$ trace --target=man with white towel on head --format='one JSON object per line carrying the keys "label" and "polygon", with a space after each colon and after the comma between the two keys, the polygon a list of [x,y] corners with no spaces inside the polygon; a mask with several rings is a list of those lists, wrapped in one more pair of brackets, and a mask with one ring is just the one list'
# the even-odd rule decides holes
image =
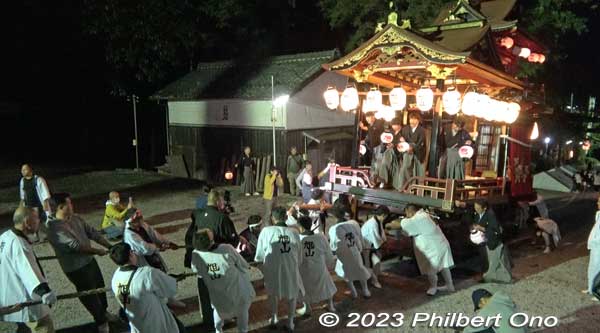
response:
{"label": "man with white towel on head", "polygon": [[129,208],[126,217],[126,227],[124,233],[124,242],[130,245],[133,252],[139,257],[137,265],[142,266],[149,265],[166,273],[168,267],[160,255],[160,251],[178,248],[175,244],[169,241],[152,227],[146,223],[140,210],[135,208]]}
{"label": "man with white towel on head", "polygon": [[255,257],[255,261],[263,263],[262,270],[264,277],[264,283],[269,299],[271,310],[270,326],[274,328],[278,322],[278,301],[285,298],[288,302],[288,325],[286,329],[290,331],[294,331],[294,318],[297,299],[304,296],[304,286],[300,275],[299,268],[302,262],[302,249],[299,235],[296,229],[291,228],[286,225],[287,215],[285,208],[279,206],[272,210],[272,225],[263,229],[259,236]]}
{"label": "man with white towel on head", "polygon": [[[430,283],[430,287],[427,291],[428,295],[432,296],[436,294],[438,290],[453,292],[455,291],[451,274],[450,269],[454,264],[449,243],[439,226],[434,222],[426,211],[415,205],[410,204],[405,207],[406,217],[400,223],[402,231],[409,236],[414,238],[414,247],[416,260],[421,274],[426,275]],[[437,274],[441,272],[447,286],[437,287],[438,279]]]}
{"label": "man with white towel on head", "polygon": [[362,288],[363,296],[370,299],[371,295],[367,285],[367,281],[371,275],[369,271],[365,266],[363,262],[362,254],[364,243],[359,224],[353,220],[346,220],[346,209],[343,205],[337,204],[331,209],[332,213],[337,220],[336,224],[332,225],[329,230],[330,246],[332,251],[334,251],[337,257],[335,271],[338,276],[346,281],[351,292],[352,298],[358,298],[358,294],[354,285],[354,281],[359,281]]}
{"label": "man with white towel on head", "polygon": [[248,325],[249,309],[255,296],[255,292],[250,279],[250,266],[231,244],[215,244],[214,235],[210,229],[201,229],[196,232],[193,240],[195,249],[192,254],[192,269],[202,277],[208,289],[213,309],[213,315],[216,333],[222,333],[225,319],[236,317],[238,332],[243,333],[248,332]]}

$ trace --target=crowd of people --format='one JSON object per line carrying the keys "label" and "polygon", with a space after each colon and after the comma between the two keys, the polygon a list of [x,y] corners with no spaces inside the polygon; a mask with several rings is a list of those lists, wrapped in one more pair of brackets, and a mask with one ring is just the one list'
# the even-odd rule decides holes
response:
{"label": "crowd of people", "polygon": [[[291,157],[297,165],[285,177],[295,183],[302,199],[288,209],[277,203],[278,192],[283,187],[283,178],[275,167],[265,179],[265,215],[249,215],[244,231],[237,233],[222,193],[208,187],[191,216],[192,221],[186,233],[184,265],[197,273],[197,284],[204,329],[222,332],[225,321],[235,319],[239,332],[247,332],[249,325],[249,310],[256,295],[250,276],[250,265],[257,265],[262,272],[270,310],[269,326],[292,331],[295,327],[294,317],[311,315],[314,304],[325,302],[328,311],[336,311],[334,297],[338,292],[330,271],[346,282],[352,299],[372,297],[369,287],[380,288],[382,252],[390,232],[399,232],[413,239],[415,257],[419,270],[430,281],[426,295],[455,291],[451,271],[454,261],[449,243],[440,227],[425,208],[408,204],[401,219],[393,215],[387,207],[380,205],[370,211],[365,222],[355,220],[348,196],[341,195],[334,203],[317,185],[336,161],[330,160],[326,168],[314,176],[311,163],[295,157],[298,152],[292,151]],[[33,245],[43,234],[53,248],[63,273],[81,295],[79,300],[93,318],[99,332],[109,332],[109,322],[127,320],[133,332],[186,332],[185,328],[172,311],[187,306],[177,300],[177,278],[168,274],[161,252],[179,247],[147,223],[131,197],[125,206],[116,190],[109,193],[100,230],[95,229],[76,213],[70,195],[66,193],[51,193],[45,180],[34,174],[29,164],[22,167],[21,203],[13,215],[14,226],[0,236],[0,286],[0,317],[4,321],[17,322],[21,328],[37,332],[55,332],[50,307],[57,302],[57,296],[37,259]],[[472,207],[463,202],[455,202],[470,217],[473,232],[481,235],[480,249],[487,262],[482,282],[512,283],[510,254],[503,242],[503,229],[486,201],[478,200]],[[549,222],[548,209],[539,195],[529,206],[535,207],[534,219],[539,236],[544,239],[547,251],[561,239],[558,227]],[[600,218],[599,212],[588,241],[590,256],[587,293],[596,294],[600,269],[598,245]],[[117,315],[108,312],[105,283],[95,257],[108,255],[117,266],[109,285],[121,309]],[[480,312],[491,311],[500,302],[511,311],[517,310],[506,294],[479,290],[473,293],[474,308]],[[282,326],[278,317],[278,304],[283,299],[290,310]],[[254,184],[242,184],[243,194],[254,194]],[[438,286],[439,273],[446,284]],[[411,117],[411,124],[418,126],[418,119]],[[326,226],[329,215],[335,222]],[[404,162],[413,157],[403,157]]]}

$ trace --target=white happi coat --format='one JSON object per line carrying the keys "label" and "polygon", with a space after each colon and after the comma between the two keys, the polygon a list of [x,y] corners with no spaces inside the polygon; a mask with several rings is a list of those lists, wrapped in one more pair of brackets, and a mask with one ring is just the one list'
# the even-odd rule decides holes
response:
{"label": "white happi coat", "polygon": [[600,273],[600,211],[597,211],[595,217],[595,222],[593,227],[589,235],[587,243],[587,247],[590,252],[590,256],[588,266],[588,291],[591,292],[593,287],[593,283],[595,279]]}
{"label": "white happi coat", "polygon": [[194,250],[192,254],[192,269],[201,276],[208,289],[212,306],[217,310],[219,317],[227,319],[235,316],[242,311],[246,312],[256,294],[252,285],[249,272],[250,267],[243,257],[229,244],[221,244],[209,251],[202,251]]}
{"label": "white happi coat", "polygon": [[[40,296],[33,293],[34,289],[43,283],[48,283],[40,268],[37,262],[32,245],[23,237],[18,235],[12,230],[8,230],[0,236],[0,307],[5,307],[24,302],[40,300]],[[19,311],[10,314],[0,315],[0,321],[13,322],[30,322],[39,320],[49,315],[49,306],[41,304],[38,305],[26,307]]]}
{"label": "white happi coat", "polygon": [[355,220],[351,220],[344,222],[340,222],[330,227],[329,232],[330,244],[331,250],[336,252],[337,258],[335,272],[339,277],[349,281],[366,280],[370,277],[370,273],[363,263],[362,254],[364,242],[362,236],[359,224]]}
{"label": "white happi coat", "polygon": [[[167,306],[166,300],[172,298],[176,295],[177,287],[176,280],[165,273],[150,266],[138,267],[131,282],[129,292],[129,301],[126,307],[126,312],[132,333],[155,333],[171,332],[178,333],[179,331],[177,324],[173,315]],[[125,305],[121,303],[121,295],[122,291],[127,285],[133,271],[120,267],[114,273],[111,285],[113,293],[116,297],[119,304],[123,307]]]}
{"label": "white happi coat", "polygon": [[306,287],[305,301],[309,303],[317,303],[331,298],[338,291],[327,268],[334,266],[335,260],[324,234],[313,234],[311,235],[300,235],[302,246],[302,263],[300,267],[300,272],[302,277],[303,283]]}
{"label": "white happi coat", "polygon": [[129,224],[127,222],[123,237],[124,242],[130,245],[132,251],[137,255],[138,261],[138,266],[147,266],[148,264],[144,256],[148,256],[154,254],[158,255],[163,266],[167,268],[166,264],[160,255],[160,246],[168,241],[164,236],[159,233],[151,226],[144,222],[140,226],[145,230],[152,241],[152,243],[147,242],[138,234],[129,228]]}
{"label": "white happi coat", "polygon": [[432,220],[427,212],[419,210],[412,218],[404,218],[401,222],[401,229],[409,236],[414,237],[414,249],[416,259],[422,275],[435,274],[446,268],[451,268],[454,264],[449,243],[439,226]]}
{"label": "white happi coat", "polygon": [[387,239],[385,233],[383,229],[383,224],[378,223],[374,216],[363,224],[361,228],[361,233],[363,237],[364,241],[364,245],[365,249],[371,249],[376,250],[380,248],[385,243]]}
{"label": "white happi coat", "polygon": [[294,299],[304,295],[304,287],[300,276],[299,269],[302,260],[300,239],[297,230],[284,226],[276,225],[264,228],[259,235],[255,258],[255,262],[261,262],[264,264],[262,268],[264,278],[264,282],[268,295],[275,297],[289,299]]}

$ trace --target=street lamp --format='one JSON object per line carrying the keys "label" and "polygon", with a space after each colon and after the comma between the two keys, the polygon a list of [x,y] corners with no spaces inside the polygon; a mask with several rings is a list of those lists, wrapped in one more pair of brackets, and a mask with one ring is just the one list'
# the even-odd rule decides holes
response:
{"label": "street lamp", "polygon": [[545,153],[547,156],[548,152],[548,146],[551,141],[551,138],[550,137],[546,137],[544,140],[545,146],[546,144],[545,149]]}
{"label": "street lamp", "polygon": [[133,95],[127,97],[127,100],[132,102],[133,109],[134,127],[134,138],[132,142],[132,144],[135,148],[135,160],[136,166],[134,171],[140,171],[139,164],[138,136],[137,117],[137,104],[139,101],[139,97],[134,94],[131,94]]}
{"label": "street lamp", "polygon": [[276,133],[275,128],[276,116],[276,112],[277,108],[284,107],[287,103],[289,99],[289,95],[282,95],[272,100],[272,129],[273,151],[273,165],[276,166]]}

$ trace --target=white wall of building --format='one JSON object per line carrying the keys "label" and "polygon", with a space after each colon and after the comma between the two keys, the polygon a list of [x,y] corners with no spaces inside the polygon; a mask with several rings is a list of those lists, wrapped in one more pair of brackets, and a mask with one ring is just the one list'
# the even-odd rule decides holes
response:
{"label": "white wall of building", "polygon": [[[191,101],[168,101],[169,113],[169,124],[175,126],[220,127],[272,128],[271,122],[272,104],[270,100],[264,101],[252,101],[236,99],[217,99],[213,100]],[[323,94],[329,85],[334,85],[341,90],[346,86],[347,78],[331,72],[324,72],[298,92],[292,96],[286,106],[276,109],[276,116],[275,127],[290,130],[353,126],[354,122],[354,114],[341,111],[332,111],[327,108],[323,99]]]}
{"label": "white wall of building", "polygon": [[[205,127],[209,126],[220,127],[243,127],[262,128],[272,127],[271,119],[272,105],[271,101],[250,101],[235,99],[225,99],[221,100],[187,101],[178,101],[168,102],[169,112],[169,125],[194,126]],[[275,125],[278,129],[284,127],[285,120],[283,108],[276,109],[276,120]]]}
{"label": "white wall of building", "polygon": [[335,86],[340,90],[344,89],[347,82],[347,78],[341,75],[330,72],[324,72],[309,83],[300,91],[292,96],[287,105],[286,129],[290,130],[320,128],[353,126],[355,114],[344,112],[340,110],[332,111],[328,109],[323,98],[323,94],[329,85]]}

